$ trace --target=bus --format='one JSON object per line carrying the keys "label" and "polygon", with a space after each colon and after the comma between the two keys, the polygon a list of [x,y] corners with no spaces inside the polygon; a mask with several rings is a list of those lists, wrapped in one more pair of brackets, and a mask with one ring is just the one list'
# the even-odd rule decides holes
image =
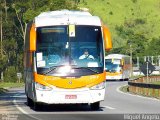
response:
{"label": "bus", "polygon": [[110,54],[105,57],[105,62],[106,76],[106,80],[128,80],[130,78],[132,70],[131,57],[127,55],[119,54]]}
{"label": "bus", "polygon": [[[95,110],[99,109],[100,101],[104,101],[105,91],[105,78],[106,74],[105,69],[105,61],[104,59],[105,51],[109,51],[112,47],[112,43],[110,33],[108,28],[102,22],[100,18],[96,16],[92,16],[89,12],[80,11],[59,10],[55,11],[44,12],[34,18],[35,19],[27,24],[25,40],[24,57],[24,69],[25,89],[25,93],[27,97],[27,104],[35,110],[39,109],[42,104],[89,104],[91,109]],[[92,55],[92,59],[88,58],[84,59],[79,59],[80,57],[87,48],[89,54]]]}

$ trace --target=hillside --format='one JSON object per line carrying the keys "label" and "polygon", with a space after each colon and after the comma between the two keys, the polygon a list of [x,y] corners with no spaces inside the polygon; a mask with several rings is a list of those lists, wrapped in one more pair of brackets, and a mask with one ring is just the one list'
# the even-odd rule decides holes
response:
{"label": "hillside", "polygon": [[115,31],[116,26],[125,26],[126,23],[132,23],[133,20],[137,19],[141,21],[142,19],[143,24],[134,26],[132,29],[138,34],[143,34],[148,40],[149,41],[153,38],[158,38],[160,35],[159,36],[160,26],[160,1],[158,0],[85,0],[81,1],[81,2],[79,6],[82,7],[89,8],[89,11],[94,15],[101,17],[104,23],[107,24],[110,29],[112,35],[114,48],[115,47],[119,47],[122,46],[126,44],[126,40],[122,38],[119,37],[116,30]]}
{"label": "hillside", "polygon": [[[117,53],[126,54],[130,55],[132,51],[134,61],[139,56],[143,61],[144,56],[155,56],[156,60],[159,60],[160,52],[160,37],[159,33],[160,29],[160,0],[0,0],[0,34],[1,38],[0,43],[0,55],[1,53],[0,62],[0,80],[7,82],[11,81],[12,82],[17,82],[17,73],[23,73],[23,57],[25,28],[27,23],[32,20],[36,16],[45,11],[51,11],[64,9],[75,10],[79,9],[79,7],[84,8],[89,8],[89,12],[90,12],[94,15],[101,17],[102,21],[109,27],[113,40],[113,44],[114,48],[110,53]],[[110,54],[107,51],[106,54]]]}

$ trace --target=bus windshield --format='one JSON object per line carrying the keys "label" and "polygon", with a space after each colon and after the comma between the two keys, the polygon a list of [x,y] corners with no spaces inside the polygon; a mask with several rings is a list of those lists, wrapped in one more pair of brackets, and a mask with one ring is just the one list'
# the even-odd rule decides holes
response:
{"label": "bus windshield", "polygon": [[[35,55],[36,59],[36,63],[37,73],[42,74],[47,74],[57,76],[62,76],[62,74],[58,74],[59,68],[61,68],[65,66],[72,66],[70,67],[74,70],[70,70],[73,72],[68,73],[67,76],[86,75],[101,73],[103,72],[104,65],[103,46],[101,28],[100,26],[75,26],[75,32],[73,36],[70,36],[68,30],[69,32],[69,26],[65,25],[63,26],[41,27],[37,28],[37,50]],[[61,72],[63,72],[63,68]]]}
{"label": "bus windshield", "polygon": [[120,61],[119,59],[113,59],[115,60],[109,59],[107,59],[105,60],[106,72],[120,72],[121,68]]}

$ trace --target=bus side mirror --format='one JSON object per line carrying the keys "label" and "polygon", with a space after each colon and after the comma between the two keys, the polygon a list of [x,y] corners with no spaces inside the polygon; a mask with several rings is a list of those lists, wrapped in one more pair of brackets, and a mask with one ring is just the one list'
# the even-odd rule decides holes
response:
{"label": "bus side mirror", "polygon": [[122,58],[121,63],[122,67],[124,64],[124,60]]}
{"label": "bus side mirror", "polygon": [[36,51],[36,34],[35,25],[33,23],[30,30],[30,37],[29,46],[29,50],[33,52],[34,51]]}
{"label": "bus side mirror", "polygon": [[103,26],[103,34],[105,46],[106,51],[110,51],[112,49],[112,45],[111,36],[109,30],[106,26]]}

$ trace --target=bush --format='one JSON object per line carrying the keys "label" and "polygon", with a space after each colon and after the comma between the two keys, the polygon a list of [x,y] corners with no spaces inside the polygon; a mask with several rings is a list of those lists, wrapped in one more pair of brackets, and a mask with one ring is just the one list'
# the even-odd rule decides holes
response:
{"label": "bush", "polygon": [[11,66],[7,68],[4,73],[4,81],[7,82],[17,82],[17,75],[15,74],[17,74],[16,70],[14,66]]}

